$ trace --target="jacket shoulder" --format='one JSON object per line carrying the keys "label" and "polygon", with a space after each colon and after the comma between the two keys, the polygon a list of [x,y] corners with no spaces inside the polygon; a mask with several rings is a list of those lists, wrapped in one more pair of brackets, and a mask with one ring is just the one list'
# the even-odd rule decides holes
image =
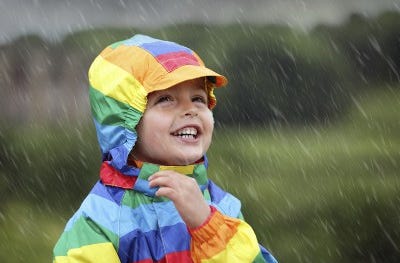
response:
{"label": "jacket shoulder", "polygon": [[115,231],[114,227],[111,222],[117,221],[117,217],[110,220],[110,215],[116,216],[119,215],[120,205],[124,194],[124,190],[112,187],[104,186],[101,182],[97,182],[92,189],[88,195],[83,201],[79,208],[68,222],[64,231],[67,231],[73,227],[75,223],[81,218],[89,218],[95,222],[107,228],[112,231]]}
{"label": "jacket shoulder", "polygon": [[215,206],[220,212],[231,217],[235,217],[236,218],[241,217],[241,204],[240,200],[233,195],[227,192],[220,187],[211,180],[209,180],[208,187],[211,199],[211,205]]}

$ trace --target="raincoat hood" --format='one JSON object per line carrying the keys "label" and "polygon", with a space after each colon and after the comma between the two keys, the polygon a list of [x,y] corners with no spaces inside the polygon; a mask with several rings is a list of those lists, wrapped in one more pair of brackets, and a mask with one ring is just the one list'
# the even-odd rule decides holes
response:
{"label": "raincoat hood", "polygon": [[188,48],[173,42],[161,40],[142,35],[136,35],[129,39],[115,43],[107,47],[96,57],[89,70],[89,97],[98,139],[103,157],[103,161],[108,161],[110,165],[122,172],[129,169],[127,162],[128,156],[137,139],[136,126],[140,120],[146,108],[148,94],[154,91],[166,89],[184,81],[201,77],[207,77],[207,85],[209,100],[209,108],[212,109],[217,102],[213,92],[214,88],[223,86],[227,84],[227,78],[207,68],[197,54]]}

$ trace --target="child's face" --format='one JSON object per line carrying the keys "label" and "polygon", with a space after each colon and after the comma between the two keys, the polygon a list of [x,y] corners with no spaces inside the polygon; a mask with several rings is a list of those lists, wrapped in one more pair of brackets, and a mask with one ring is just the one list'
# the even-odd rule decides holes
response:
{"label": "child's face", "polygon": [[208,95],[205,89],[204,77],[180,83],[165,90],[157,91],[153,92],[148,95],[148,100],[147,107],[142,118],[137,127],[138,139],[134,148],[133,153],[138,160],[153,163],[164,165],[184,165],[191,164],[199,160],[206,152],[210,145],[212,137],[214,122],[212,113],[208,106]]}

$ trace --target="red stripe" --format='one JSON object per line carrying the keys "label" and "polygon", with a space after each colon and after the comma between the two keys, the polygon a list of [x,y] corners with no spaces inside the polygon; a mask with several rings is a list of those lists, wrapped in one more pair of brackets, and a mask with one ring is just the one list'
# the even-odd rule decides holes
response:
{"label": "red stripe", "polygon": [[113,167],[106,162],[103,162],[100,169],[100,178],[103,184],[107,185],[120,187],[126,189],[132,189],[136,181],[137,177],[135,176],[128,176],[121,173]]}
{"label": "red stripe", "polygon": [[184,65],[194,65],[199,66],[200,64],[199,62],[194,55],[188,53],[183,51],[179,52],[174,52],[163,54],[156,56],[157,61],[169,72],[170,72]]}
{"label": "red stripe", "polygon": [[152,259],[146,259],[134,262],[131,263],[155,263],[153,262],[160,263],[174,262],[185,263],[193,263],[192,258],[191,260],[190,252],[188,251],[184,251],[180,252],[175,252],[167,254],[166,256],[161,259],[157,261],[153,261]]}
{"label": "red stripe", "polygon": [[167,254],[163,261],[159,261],[159,263],[172,262],[176,262],[191,263],[193,262],[189,251],[183,251],[181,252],[176,252]]}

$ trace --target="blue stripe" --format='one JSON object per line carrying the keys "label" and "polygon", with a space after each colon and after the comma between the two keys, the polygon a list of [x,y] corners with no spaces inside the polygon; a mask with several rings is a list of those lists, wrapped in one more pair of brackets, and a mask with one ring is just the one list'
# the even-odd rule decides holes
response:
{"label": "blue stripe", "polygon": [[159,226],[162,227],[174,225],[183,221],[180,216],[176,209],[176,208],[172,201],[167,201],[169,202],[163,202],[153,203],[153,206],[157,214],[156,216],[159,218],[158,221]]}
{"label": "blue stripe", "polygon": [[[158,227],[166,227],[178,224],[183,222],[172,201],[161,202],[157,202],[149,204],[144,204],[134,208],[123,205],[119,206],[114,198],[109,194],[107,188],[97,183],[93,190],[83,202],[79,209],[66,225],[65,231],[70,230],[77,219],[82,216],[90,218],[98,224],[112,232],[121,236],[140,228],[144,232],[148,232],[154,230]],[[228,193],[220,202],[216,203],[215,200],[211,203],[219,210],[226,215],[233,217],[237,217],[240,212],[240,201]],[[118,196],[117,200],[122,197],[123,191],[115,190]],[[119,226],[119,234],[115,228]]]}
{"label": "blue stripe", "polygon": [[138,176],[140,172],[140,168],[139,168],[132,166],[127,165],[125,166],[124,166],[120,169],[118,170],[125,175],[134,176]]}
{"label": "blue stripe", "polygon": [[[123,236],[130,232],[140,228],[144,232],[151,231],[158,227],[164,227],[174,225],[183,222],[174,205],[171,201],[149,204],[141,205],[133,209],[130,207],[124,205],[120,206],[110,196],[106,194],[104,190],[100,188],[89,194],[78,210],[66,225],[65,231],[70,230],[78,218],[83,217],[89,217],[98,224],[112,232],[118,235]],[[119,232],[114,228],[119,227]]]}
{"label": "blue stripe", "polygon": [[122,44],[126,45],[127,46],[139,46],[147,43],[151,43],[159,40],[145,35],[137,34],[131,38],[122,42]]}
{"label": "blue stripe", "polygon": [[101,125],[95,118],[94,120],[93,118],[96,129],[98,140],[102,153],[107,153],[114,147],[122,144],[126,141],[126,137],[125,132],[126,134],[127,129],[121,126]]}
{"label": "blue stripe", "polygon": [[138,178],[134,186],[134,190],[141,192],[146,195],[151,197],[155,196],[155,192],[159,189],[159,187],[155,187],[151,188],[149,186],[149,181]]}
{"label": "blue stripe", "polygon": [[141,260],[153,258],[157,260],[161,259],[163,255],[163,251],[161,238],[157,232],[153,231],[145,233],[139,230],[135,230],[120,238],[118,252],[118,254],[121,262],[137,262]]}
{"label": "blue stripe", "polygon": [[128,156],[132,147],[127,147],[126,144],[129,144],[128,140],[125,144],[117,146],[110,150],[109,152],[111,156],[110,164],[115,168],[119,170],[121,170],[126,169]]}
{"label": "blue stripe", "polygon": [[211,197],[211,199],[214,203],[218,203],[224,198],[227,193],[224,191],[211,180],[209,180],[208,187],[209,192]]}
{"label": "blue stripe", "polygon": [[100,124],[97,120],[93,119],[96,129],[98,140],[103,156],[106,156],[109,152],[112,156],[111,165],[123,173],[127,175],[137,175],[138,170],[133,170],[125,165],[129,154],[137,139],[137,134],[130,130],[121,126],[105,125]]}
{"label": "blue stripe", "polygon": [[278,263],[278,261],[272,256],[268,250],[263,247],[264,246],[259,245],[261,253],[263,257],[266,261],[268,263]]}
{"label": "blue stripe", "polygon": [[209,180],[208,190],[209,190],[212,202],[212,206],[213,205],[220,211],[224,214],[232,217],[236,218],[239,216],[241,207],[241,203],[239,199],[228,193],[223,190],[213,182]]}
{"label": "blue stripe", "polygon": [[222,213],[231,217],[238,218],[239,214],[240,214],[241,204],[240,200],[228,193],[227,193],[221,201],[217,203],[213,202],[213,205]]}
{"label": "blue stripe", "polygon": [[189,54],[193,54],[192,50],[186,47],[173,42],[156,39],[145,35],[137,34],[131,38],[121,42],[121,44],[128,46],[139,46],[146,50],[154,56],[157,56],[163,54],[174,52],[186,52]]}
{"label": "blue stripe", "polygon": [[92,189],[89,194],[92,194],[97,195],[106,199],[114,202],[117,204],[121,204],[122,199],[124,195],[125,191],[124,189],[117,187],[107,186],[103,185],[99,180],[94,186]]}
{"label": "blue stripe", "polygon": [[135,262],[147,259],[161,260],[166,254],[177,252],[185,251],[190,249],[190,237],[188,233],[186,225],[182,223],[178,223],[178,224],[161,228],[160,231],[155,230],[147,232],[144,232],[139,230],[135,230],[121,237],[119,245],[119,252],[118,252],[122,262]]}
{"label": "blue stripe", "polygon": [[156,41],[158,42],[146,43],[142,44],[141,47],[148,51],[150,53],[155,57],[159,55],[175,52],[182,52],[182,51],[192,55],[192,51],[188,48],[177,44],[172,42],[164,41]]}
{"label": "blue stripe", "polygon": [[83,202],[81,206],[67,224],[65,230],[66,231],[70,230],[78,219],[83,216],[91,219],[101,226],[105,228],[114,233],[117,233],[116,227],[118,226],[118,223],[120,208],[115,202],[101,196],[94,194],[89,194]]}
{"label": "blue stripe", "polygon": [[120,236],[123,236],[130,232],[134,231],[139,228],[144,232],[146,232],[154,230],[158,227],[164,227],[174,225],[183,222],[174,205],[171,200],[166,202],[154,203],[141,205],[135,208],[132,208],[124,205],[121,207],[120,216],[121,216],[120,221],[119,231]]}
{"label": "blue stripe", "polygon": [[191,239],[189,234],[187,230],[187,226],[183,223],[179,223],[175,225],[163,227],[161,230],[165,247],[166,253],[170,253],[183,251],[191,249],[190,248],[190,241]]}

